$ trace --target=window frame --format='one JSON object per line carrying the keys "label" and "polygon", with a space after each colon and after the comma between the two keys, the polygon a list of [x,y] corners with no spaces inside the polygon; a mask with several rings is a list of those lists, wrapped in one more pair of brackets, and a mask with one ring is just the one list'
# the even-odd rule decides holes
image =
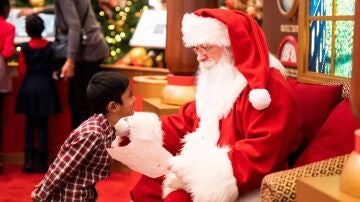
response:
{"label": "window frame", "polygon": [[[340,21],[344,20],[356,22],[353,20],[355,19],[354,15],[350,16],[349,15],[335,16],[309,16],[309,0],[299,1],[298,24],[299,22],[298,43],[299,48],[298,53],[298,70],[297,74],[298,80],[303,82],[320,83],[332,80],[350,80],[346,77],[334,76],[334,63],[335,59],[334,52],[335,54],[334,48],[332,48],[331,55],[331,74],[325,74],[309,71],[308,65],[309,61],[309,29],[309,22],[312,20]],[[335,30],[335,26],[332,26],[332,35],[334,37]],[[332,47],[334,47],[335,38],[332,37]],[[333,6],[333,13],[335,13],[335,6]]]}

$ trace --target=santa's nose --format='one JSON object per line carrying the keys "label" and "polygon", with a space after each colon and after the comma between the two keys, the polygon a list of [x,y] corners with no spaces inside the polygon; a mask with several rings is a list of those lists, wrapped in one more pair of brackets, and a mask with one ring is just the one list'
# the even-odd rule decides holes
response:
{"label": "santa's nose", "polygon": [[198,62],[202,62],[206,61],[208,57],[206,56],[208,55],[204,54],[198,53],[197,56],[197,60]]}

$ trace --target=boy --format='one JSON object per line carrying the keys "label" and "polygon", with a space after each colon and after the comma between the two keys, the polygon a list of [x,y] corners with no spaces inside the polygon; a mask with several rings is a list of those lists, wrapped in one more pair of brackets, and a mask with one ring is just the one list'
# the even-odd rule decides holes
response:
{"label": "boy", "polygon": [[114,136],[114,126],[120,118],[128,116],[133,114],[133,107],[135,99],[129,86],[129,80],[124,76],[115,72],[99,72],[92,77],[87,87],[87,94],[89,105],[95,114],[82,123],[81,125],[72,132],[60,149],[56,158],[50,167],[43,180],[35,189],[31,195],[34,201],[96,201],[97,195],[95,184],[100,180],[109,176],[111,159],[106,150],[110,146]]}

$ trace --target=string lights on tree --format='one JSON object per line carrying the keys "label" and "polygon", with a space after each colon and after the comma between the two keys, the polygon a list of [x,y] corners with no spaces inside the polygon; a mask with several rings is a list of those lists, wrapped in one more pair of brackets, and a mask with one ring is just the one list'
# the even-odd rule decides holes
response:
{"label": "string lights on tree", "polygon": [[100,8],[98,12],[98,19],[101,24],[105,38],[109,46],[110,51],[109,53],[109,57],[106,58],[105,63],[114,63],[123,57],[130,49],[129,42],[135,30],[135,28],[140,18],[143,11],[148,9],[147,2],[146,0],[128,0],[119,4],[112,5],[110,1],[99,1]]}

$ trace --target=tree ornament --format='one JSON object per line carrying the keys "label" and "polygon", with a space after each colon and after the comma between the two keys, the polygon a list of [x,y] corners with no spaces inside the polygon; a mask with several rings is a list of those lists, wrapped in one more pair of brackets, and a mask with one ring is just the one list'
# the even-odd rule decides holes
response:
{"label": "tree ornament", "polygon": [[123,27],[125,23],[123,20],[116,20],[114,24],[115,24],[115,29],[118,33],[119,32],[123,31]]}
{"label": "tree ornament", "polygon": [[33,7],[43,7],[45,4],[45,0],[29,0],[29,4]]}

